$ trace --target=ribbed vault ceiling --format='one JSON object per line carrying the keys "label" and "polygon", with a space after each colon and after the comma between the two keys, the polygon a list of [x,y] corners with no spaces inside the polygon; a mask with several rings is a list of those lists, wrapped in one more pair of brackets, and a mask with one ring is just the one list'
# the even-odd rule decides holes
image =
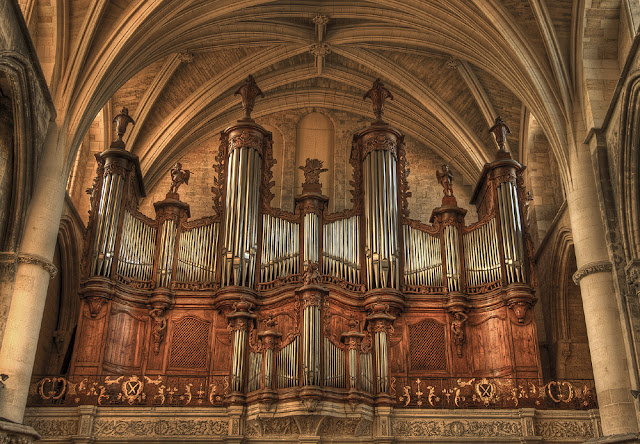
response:
{"label": "ribbed vault ceiling", "polygon": [[[361,99],[375,78],[380,77],[396,98],[387,105],[386,120],[406,133],[420,139],[470,180],[475,178],[496,147],[487,131],[495,115],[501,115],[513,129],[508,144],[517,155],[519,149],[521,120],[524,107],[534,114],[543,127],[562,174],[566,174],[567,147],[572,143],[571,116],[572,89],[566,67],[570,65],[567,35],[571,33],[572,1],[558,1],[548,10],[543,0],[517,1],[510,0],[366,1],[217,1],[175,0],[171,1],[67,0],[63,38],[69,55],[53,77],[58,80],[52,87],[69,133],[70,162],[95,116],[108,102],[114,114],[124,105],[139,122],[128,136],[128,148],[140,156],[146,185],[153,185],[186,150],[233,122],[241,115],[239,100],[232,94],[246,76],[252,73],[267,97],[257,100],[254,117],[294,108],[313,107],[341,110],[370,117],[370,105]],[[327,47],[322,70],[317,70],[313,44]],[[320,39],[314,16],[329,17]]]}

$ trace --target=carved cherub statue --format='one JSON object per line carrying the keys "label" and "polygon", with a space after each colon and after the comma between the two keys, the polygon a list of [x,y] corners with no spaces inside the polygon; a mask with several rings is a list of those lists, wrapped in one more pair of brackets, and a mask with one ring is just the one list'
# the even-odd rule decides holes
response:
{"label": "carved cherub statue", "polygon": [[192,173],[188,170],[182,170],[182,166],[180,162],[177,162],[171,170],[171,174],[172,184],[169,191],[171,193],[177,193],[179,186],[184,183],[188,185],[189,178]]}
{"label": "carved cherub statue", "polygon": [[305,272],[303,278],[303,285],[320,285],[320,280],[321,276],[319,270],[318,263],[314,262],[305,262]]}
{"label": "carved cherub statue", "polygon": [[442,172],[436,170],[436,176],[438,181],[443,187],[443,191],[445,196],[449,197],[453,196],[452,181],[453,183],[453,175],[450,170],[448,165],[442,165]]}
{"label": "carved cherub statue", "polygon": [[122,141],[122,138],[126,131],[128,124],[135,124],[134,120],[129,116],[128,112],[128,108],[123,107],[119,114],[114,117],[112,122],[116,124],[116,129],[117,137],[116,141]]}

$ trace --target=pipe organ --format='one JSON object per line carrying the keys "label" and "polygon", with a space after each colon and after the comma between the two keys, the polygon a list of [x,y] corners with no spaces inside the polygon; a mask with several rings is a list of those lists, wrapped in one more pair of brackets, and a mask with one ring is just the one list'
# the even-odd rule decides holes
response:
{"label": "pipe organ", "polygon": [[541,373],[536,328],[531,308],[535,302],[528,235],[523,210],[522,166],[501,149],[493,162],[485,165],[471,201],[478,207],[479,221],[466,225],[466,210],[458,207],[447,166],[437,175],[445,193],[440,207],[434,209],[429,224],[409,218],[406,150],[403,135],[382,119],[386,100],[393,97],[379,80],[365,97],[372,100],[376,121],[354,136],[350,162],[354,169],[352,209],[330,215],[321,184],[322,162],[309,158],[303,168],[305,180],[293,213],[270,207],[273,163],[271,134],[250,118],[255,99],[262,94],[252,77],[238,90],[246,115],[221,134],[213,194],[215,214],[199,220],[190,220],[189,205],[179,199],[178,187],[188,183],[189,173],[178,164],[172,170],[172,187],[165,200],[155,203],[156,220],[141,215],[136,204],[144,192],[136,156],[115,145],[98,156],[98,173],[91,195],[92,206],[86,246],[81,315],[70,375],[112,375],[135,374],[166,378],[179,377],[211,391],[210,404],[239,405],[302,400],[312,404],[325,401],[403,407],[401,393],[412,390],[408,377],[426,381],[445,378],[501,378],[540,381]]}

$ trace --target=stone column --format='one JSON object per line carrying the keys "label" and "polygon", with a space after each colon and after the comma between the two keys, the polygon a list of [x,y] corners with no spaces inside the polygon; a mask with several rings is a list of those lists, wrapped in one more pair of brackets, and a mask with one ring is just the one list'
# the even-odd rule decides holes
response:
{"label": "stone column", "polygon": [[58,140],[58,129],[56,123],[51,123],[43,149],[43,155],[36,184],[25,221],[24,233],[18,252],[13,291],[2,344],[0,348],[0,372],[8,375],[4,388],[0,390],[0,417],[18,423],[22,422],[24,414],[49,281],[56,271],[52,262],[63,206],[67,175],[64,170],[64,152],[60,149],[67,144]]}
{"label": "stone column", "polygon": [[603,433],[605,435],[622,435],[639,432],[635,408],[630,391],[631,387],[626,352],[613,279],[599,206],[590,155],[587,145],[580,145],[577,152],[572,152],[570,158],[571,180],[567,188],[567,201],[571,223],[578,269],[574,276],[574,283],[580,284],[592,363]]}

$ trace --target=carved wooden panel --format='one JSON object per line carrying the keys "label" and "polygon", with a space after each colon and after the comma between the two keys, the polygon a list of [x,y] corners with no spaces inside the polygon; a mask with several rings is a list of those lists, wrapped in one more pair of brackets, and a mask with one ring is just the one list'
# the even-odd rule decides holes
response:
{"label": "carved wooden panel", "polygon": [[231,364],[232,350],[230,336],[227,327],[227,321],[224,315],[220,314],[216,314],[214,318],[214,331],[213,348],[212,371],[217,372],[229,372]]}
{"label": "carved wooden panel", "polygon": [[174,322],[172,333],[169,361],[168,365],[169,369],[183,369],[206,370],[209,352],[209,337],[210,323],[195,317],[188,316]]}
{"label": "carved wooden panel", "polygon": [[144,337],[146,322],[143,322],[143,318],[135,316],[128,312],[114,308],[111,313],[105,349],[105,355],[104,360],[105,370],[119,372],[120,368],[125,369],[139,368],[142,363]]}
{"label": "carved wooden panel", "polygon": [[518,351],[515,355],[515,365],[519,376],[534,378],[540,376],[538,368],[538,359],[539,353],[537,335],[535,324],[532,320],[534,311],[530,310],[530,315],[529,322],[524,324],[515,323],[511,322],[510,328],[514,346],[514,349]]}
{"label": "carved wooden panel", "polygon": [[399,318],[396,322],[396,327],[393,332],[389,334],[389,371],[393,374],[406,374],[408,367],[408,352],[407,341],[405,338],[405,329],[403,320]]}
{"label": "carved wooden panel", "polygon": [[411,368],[412,371],[428,370],[447,370],[445,331],[444,325],[434,320],[427,319],[418,323],[409,326],[409,345]]}
{"label": "carved wooden panel", "polygon": [[76,338],[75,357],[76,372],[82,372],[81,367],[88,373],[94,373],[97,367],[94,367],[94,371],[87,371],[89,366],[98,366],[101,356],[102,339],[105,332],[105,326],[108,311],[103,309],[95,318],[92,319],[88,305],[83,300],[82,305],[80,322]]}
{"label": "carved wooden panel", "polygon": [[470,341],[474,374],[483,374],[492,373],[504,376],[514,373],[514,365],[512,359],[512,342],[508,330],[506,314],[505,312],[506,308],[503,307],[494,311],[470,317],[467,327],[467,336]]}

